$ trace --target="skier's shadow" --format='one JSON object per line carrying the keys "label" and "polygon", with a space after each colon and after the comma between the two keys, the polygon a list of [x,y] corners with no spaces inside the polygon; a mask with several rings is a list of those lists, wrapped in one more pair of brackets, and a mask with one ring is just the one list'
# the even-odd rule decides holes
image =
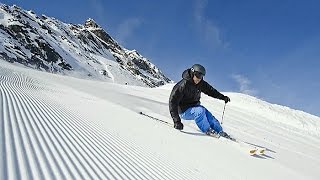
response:
{"label": "skier's shadow", "polygon": [[269,158],[270,159],[276,159],[274,157],[264,154],[260,156],[266,157],[265,158],[265,159]]}
{"label": "skier's shadow", "polygon": [[275,159],[275,158],[265,154],[258,155],[260,154],[256,154],[251,156],[253,157],[261,159]]}

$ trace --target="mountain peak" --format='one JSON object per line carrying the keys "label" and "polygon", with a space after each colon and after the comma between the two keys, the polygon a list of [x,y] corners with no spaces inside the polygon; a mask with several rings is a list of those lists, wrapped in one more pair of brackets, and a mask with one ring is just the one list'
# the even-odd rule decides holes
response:
{"label": "mountain peak", "polygon": [[96,21],[91,18],[90,18],[86,20],[84,26],[87,28],[102,28],[95,22]]}
{"label": "mountain peak", "polygon": [[0,60],[3,60],[14,63],[19,63],[29,67],[49,72],[65,74],[77,76],[83,78],[98,79],[122,84],[155,87],[171,82],[171,80],[155,67],[148,59],[137,53],[129,53],[100,26],[91,18],[87,19],[83,25],[77,25],[64,23],[53,17],[49,18],[43,14],[40,18],[31,10],[27,11],[17,6],[9,6],[0,3]]}

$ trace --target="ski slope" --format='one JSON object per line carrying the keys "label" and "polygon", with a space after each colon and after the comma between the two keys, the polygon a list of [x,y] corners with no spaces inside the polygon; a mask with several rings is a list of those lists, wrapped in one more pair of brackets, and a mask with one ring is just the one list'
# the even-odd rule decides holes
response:
{"label": "ski slope", "polygon": [[[231,99],[231,103],[227,104],[223,126],[226,131],[245,142],[267,148],[265,155],[249,156],[245,147],[223,140],[218,140],[200,133],[192,121],[183,121],[185,128],[183,132],[171,128],[164,124],[138,114],[137,112],[142,111],[171,123],[171,119],[168,110],[168,97],[173,86],[169,85],[158,88],[147,88],[122,85],[97,81],[86,80],[46,73],[20,67],[0,61],[0,179],[202,179],[291,179],[320,179],[320,118],[306,113],[281,106],[268,103],[250,96],[236,93],[226,93]],[[224,102],[203,95],[202,102],[217,118],[221,119]]]}

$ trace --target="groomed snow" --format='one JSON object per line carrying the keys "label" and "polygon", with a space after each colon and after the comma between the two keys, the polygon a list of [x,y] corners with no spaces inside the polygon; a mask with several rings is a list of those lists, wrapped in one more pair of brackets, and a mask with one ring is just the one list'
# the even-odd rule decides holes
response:
{"label": "groomed snow", "polygon": [[[267,148],[265,155],[249,156],[247,152],[247,148],[224,140],[218,140],[204,135],[199,132],[193,122],[184,122],[186,128],[181,132],[147,117],[141,116],[137,112],[142,111],[168,122],[172,124],[168,109],[168,99],[173,84],[153,89],[98,81],[86,80],[46,73],[16,66],[0,60],[0,179],[202,179],[260,179],[320,179],[320,118],[300,111],[277,105],[273,105],[250,96],[236,93],[226,93],[231,99],[231,103],[227,104],[223,127],[230,134],[248,143]],[[224,103],[203,95],[202,102],[220,121]]]}

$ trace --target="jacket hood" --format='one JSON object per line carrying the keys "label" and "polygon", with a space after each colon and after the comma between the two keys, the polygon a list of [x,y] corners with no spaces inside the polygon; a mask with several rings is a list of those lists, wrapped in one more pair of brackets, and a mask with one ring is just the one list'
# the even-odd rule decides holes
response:
{"label": "jacket hood", "polygon": [[188,80],[189,82],[192,78],[191,71],[190,69],[188,69],[184,70],[184,72],[182,74],[182,78]]}

